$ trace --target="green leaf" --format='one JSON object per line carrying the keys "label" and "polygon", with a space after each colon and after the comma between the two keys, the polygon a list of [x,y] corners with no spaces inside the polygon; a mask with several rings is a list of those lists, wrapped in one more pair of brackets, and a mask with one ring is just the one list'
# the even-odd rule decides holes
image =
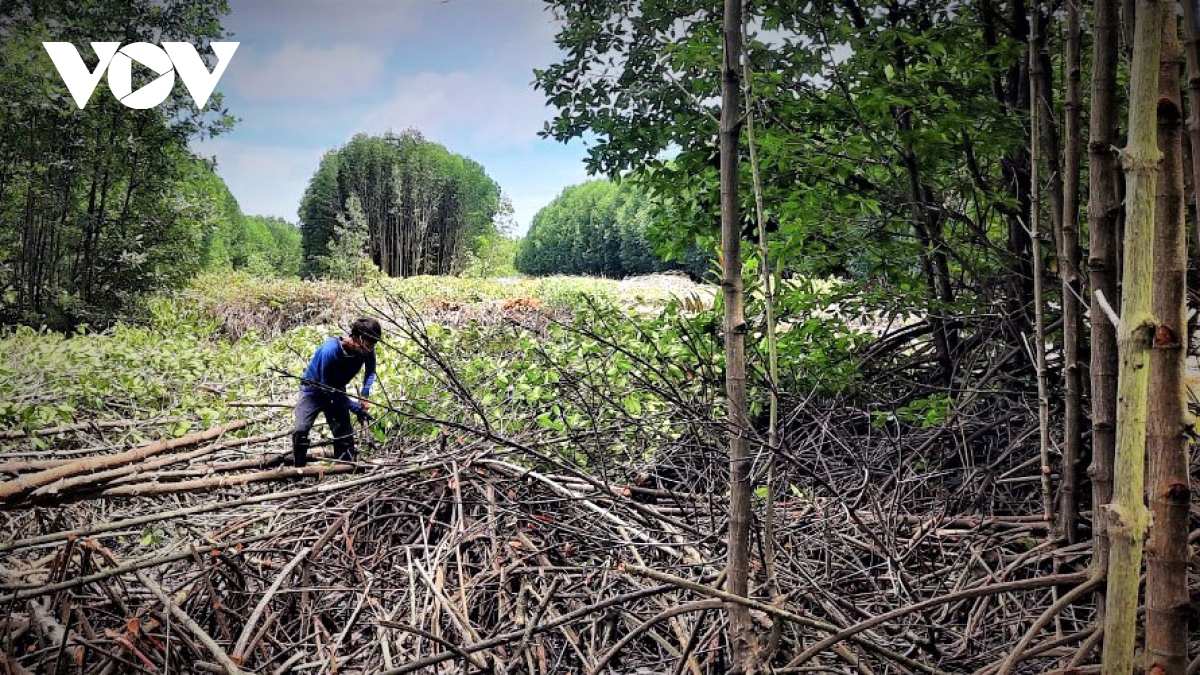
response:
{"label": "green leaf", "polygon": [[623,402],[625,407],[631,416],[637,417],[641,415],[643,410],[642,404],[637,396],[627,396]]}

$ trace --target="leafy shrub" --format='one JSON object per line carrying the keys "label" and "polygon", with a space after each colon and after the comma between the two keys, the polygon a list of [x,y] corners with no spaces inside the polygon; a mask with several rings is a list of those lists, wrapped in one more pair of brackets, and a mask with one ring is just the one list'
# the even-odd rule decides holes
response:
{"label": "leafy shrub", "polygon": [[269,376],[272,367],[294,368],[295,357],[285,344],[245,340],[234,346],[223,340],[211,340],[192,332],[119,324],[101,332],[89,332],[85,327],[70,335],[20,327],[0,336],[0,428],[37,428],[86,419],[118,418],[139,419],[177,415],[186,418],[174,427],[175,433],[185,433],[196,425],[210,426],[237,415],[223,405],[223,399],[270,396],[275,385]]}

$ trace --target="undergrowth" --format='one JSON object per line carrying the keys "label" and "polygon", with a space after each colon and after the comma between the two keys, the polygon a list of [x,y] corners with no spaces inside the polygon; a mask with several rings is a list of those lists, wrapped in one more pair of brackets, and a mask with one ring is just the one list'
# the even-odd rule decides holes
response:
{"label": "undergrowth", "polygon": [[[178,417],[169,430],[176,435],[248,414],[248,410],[225,405],[234,400],[291,400],[308,357],[325,338],[338,334],[360,313],[383,315],[386,336],[378,351],[379,377],[376,434],[429,438],[445,431],[436,420],[455,419],[468,426],[508,431],[535,429],[570,436],[591,425],[627,425],[632,432],[620,442],[643,449],[654,434],[669,436],[668,412],[683,405],[717,409],[723,381],[720,303],[698,302],[693,295],[674,300],[646,285],[635,285],[636,295],[621,291],[618,282],[591,278],[491,279],[441,278],[377,279],[359,289],[339,283],[260,279],[228,273],[200,277],[187,289],[152,299],[147,322],[67,335],[21,328],[0,335],[0,428],[39,428],[88,419]],[[803,302],[782,306],[792,328],[780,336],[781,370],[791,391],[833,390],[852,386],[857,371],[846,355],[859,338],[838,321],[815,316]],[[751,369],[752,401],[766,401],[764,368]],[[751,344],[761,346],[761,312],[753,301],[749,309]],[[581,464],[595,460],[583,446],[574,451]],[[478,406],[464,406],[464,394]],[[644,312],[649,297],[655,312]]]}

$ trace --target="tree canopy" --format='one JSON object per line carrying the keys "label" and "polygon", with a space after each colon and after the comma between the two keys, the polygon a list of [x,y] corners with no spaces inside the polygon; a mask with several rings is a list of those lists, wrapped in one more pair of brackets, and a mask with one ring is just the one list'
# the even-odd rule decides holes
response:
{"label": "tree canopy", "polygon": [[341,219],[349,218],[349,198],[357,197],[366,223],[368,255],[385,275],[403,277],[424,274],[451,274],[463,269],[467,252],[475,252],[484,240],[497,232],[496,218],[504,213],[504,198],[498,185],[488,176],[481,165],[422,137],[418,131],[410,130],[398,135],[389,132],[382,136],[356,135],[347,145],[326,154],[310,182],[300,206],[305,272],[312,274],[321,273],[321,260],[330,256],[330,243]]}
{"label": "tree canopy", "polygon": [[619,185],[610,180],[595,180],[565,188],[559,196],[535,215],[530,230],[521,243],[515,262],[517,271],[533,275],[558,274],[576,274],[611,277],[615,278],[664,270],[673,266],[656,256],[646,236],[650,205],[644,194],[628,184]]}
{"label": "tree canopy", "polygon": [[[1006,313],[1018,313],[1029,304],[1029,243],[1022,219],[1029,206],[1029,161],[1022,127],[1028,108],[1028,72],[1021,49],[1029,33],[1023,2],[970,2],[948,12],[942,3],[802,1],[747,4],[744,82],[754,118],[765,216],[773,225],[771,249],[785,267],[808,274],[858,280],[863,297],[897,299],[939,315],[955,305],[969,312],[1004,296]],[[563,21],[557,40],[566,57],[538,72],[536,85],[558,113],[542,133],[559,141],[589,137],[588,170],[610,176],[633,174],[654,196],[650,234],[677,254],[698,241],[708,250],[716,236],[719,206],[716,145],[721,63],[720,2],[683,0],[649,4],[624,0],[577,3],[563,0],[550,3]],[[746,135],[741,134],[741,213],[755,213]],[[949,335],[940,348],[950,350],[955,339]]]}
{"label": "tree canopy", "polygon": [[299,274],[301,263],[301,237],[298,227],[280,218],[244,215],[237,201],[226,184],[208,163],[200,159],[186,158],[180,162],[180,176],[176,189],[176,200],[181,217],[189,221],[200,233],[200,269],[209,271],[226,270],[245,271],[261,276],[295,276]]}
{"label": "tree canopy", "polygon": [[161,107],[133,111],[119,103],[105,87],[99,87],[85,110],[78,109],[44,49],[42,41],[188,41],[208,55],[208,43],[225,37],[220,21],[228,6],[224,0],[172,3],[137,0],[115,4],[66,0],[52,3],[0,2],[0,63],[0,180],[0,308],[6,321],[68,325],[77,321],[108,317],[127,310],[140,293],[184,282],[202,265],[203,228],[187,214],[189,202],[181,183],[188,166],[187,140],[221,132],[232,124],[219,95],[212,96],[203,110],[197,110],[181,80]]}

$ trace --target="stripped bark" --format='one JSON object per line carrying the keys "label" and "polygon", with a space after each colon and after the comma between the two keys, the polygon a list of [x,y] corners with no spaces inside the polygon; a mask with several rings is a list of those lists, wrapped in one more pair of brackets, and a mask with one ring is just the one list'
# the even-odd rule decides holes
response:
{"label": "stripped bark", "polygon": [[252,420],[238,420],[200,432],[187,435],[179,438],[159,441],[117,454],[100,456],[57,467],[26,476],[20,476],[0,484],[0,500],[10,501],[20,497],[36,489],[64,478],[111,468],[142,460],[160,453],[197,444],[217,438],[224,434],[263,420],[268,416],[261,416]]}
{"label": "stripped bark", "polygon": [[[1051,140],[1052,121],[1041,122],[1049,113],[1043,109],[1043,84],[1047,77],[1040,56],[1042,39],[1040,9],[1035,1],[1031,9],[1031,28],[1028,47],[1032,96],[1030,104],[1030,125],[1031,189],[1029,219],[1029,235],[1032,242],[1033,296],[1035,321],[1033,342],[1038,398],[1039,445],[1043,516],[1048,525],[1054,522],[1053,488],[1051,480],[1049,399],[1046,357],[1045,306],[1042,239],[1040,230],[1041,190],[1039,173],[1044,144],[1048,164],[1056,167],[1056,141]],[[1052,211],[1061,206],[1061,183],[1056,171],[1052,167],[1051,174],[1052,195]]]}

